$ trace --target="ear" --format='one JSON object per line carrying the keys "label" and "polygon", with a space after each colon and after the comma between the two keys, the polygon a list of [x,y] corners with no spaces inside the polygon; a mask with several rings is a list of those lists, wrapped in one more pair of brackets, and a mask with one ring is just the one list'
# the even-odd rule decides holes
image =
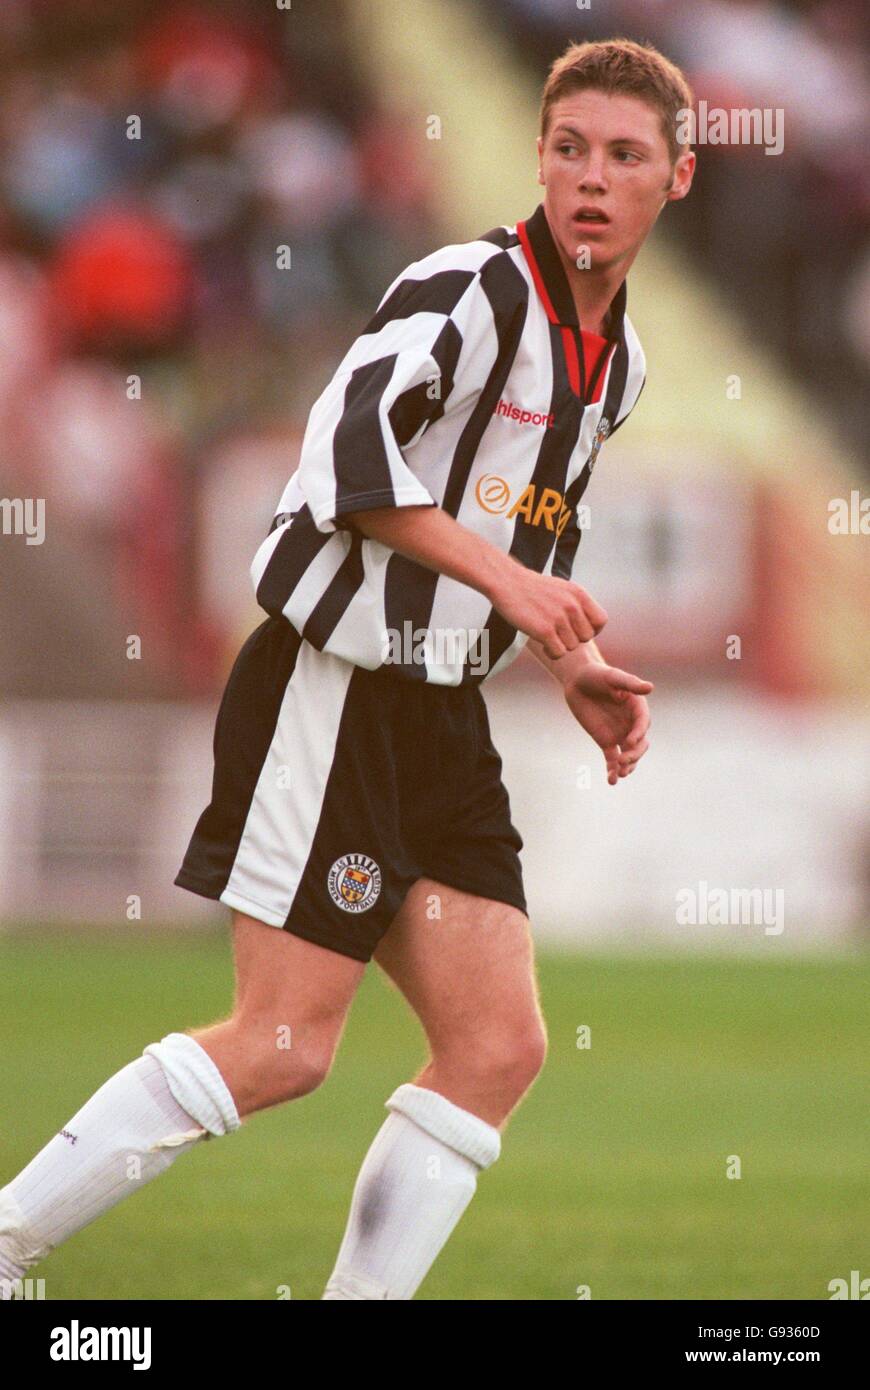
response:
{"label": "ear", "polygon": [[666,195],[665,201],[675,201],[686,197],[690,190],[696,166],[696,157],[694,152],[686,151],[678,157],[670,185]]}
{"label": "ear", "polygon": [[542,165],[544,143],[542,137],[538,136],[536,141],[536,145],[538,157],[538,163],[537,180],[539,184],[544,185],[545,181],[543,174]]}

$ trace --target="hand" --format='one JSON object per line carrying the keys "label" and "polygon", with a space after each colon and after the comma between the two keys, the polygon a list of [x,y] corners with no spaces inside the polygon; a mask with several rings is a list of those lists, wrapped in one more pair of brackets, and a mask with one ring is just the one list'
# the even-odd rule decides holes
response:
{"label": "hand", "polygon": [[491,604],[511,625],[539,642],[549,657],[556,660],[595,638],[607,621],[607,614],[586,592],[572,581],[537,573],[471,531],[436,505],[414,505],[364,510],[346,515],[345,520],[352,523],[362,534],[423,565],[471,587],[486,596]]}
{"label": "hand", "polygon": [[619,669],[595,662],[591,662],[578,672],[565,689],[565,698],[575,718],[603,750],[606,762],[608,785],[615,785],[619,779],[628,776],[649,747],[647,736],[651,721],[645,696],[655,688],[652,683]]}
{"label": "hand", "polygon": [[514,561],[490,594],[492,604],[510,624],[541,644],[548,657],[557,659],[598,635],[607,621],[607,613],[586,591],[571,581],[551,576],[543,576]]}

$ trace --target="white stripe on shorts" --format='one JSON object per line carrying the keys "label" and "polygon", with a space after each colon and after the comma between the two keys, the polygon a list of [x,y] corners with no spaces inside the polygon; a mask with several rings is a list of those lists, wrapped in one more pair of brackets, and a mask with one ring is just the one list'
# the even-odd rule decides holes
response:
{"label": "white stripe on shorts", "polygon": [[290,911],[318,825],[347,692],[355,667],[346,660],[321,652],[303,640],[285,693],[272,740],[262,767],[227,885],[219,897],[222,903],[274,926],[282,928]]}

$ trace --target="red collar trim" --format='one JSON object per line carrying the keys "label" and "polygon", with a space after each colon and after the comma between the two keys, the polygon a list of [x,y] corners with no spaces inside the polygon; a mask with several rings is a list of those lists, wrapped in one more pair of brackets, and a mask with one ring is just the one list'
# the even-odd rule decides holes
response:
{"label": "red collar trim", "polygon": [[536,289],[551,323],[558,324],[559,320],[549,294],[542,274],[536,258],[534,254],[526,227],[526,221],[517,223],[517,232],[525,256],[531,272]]}

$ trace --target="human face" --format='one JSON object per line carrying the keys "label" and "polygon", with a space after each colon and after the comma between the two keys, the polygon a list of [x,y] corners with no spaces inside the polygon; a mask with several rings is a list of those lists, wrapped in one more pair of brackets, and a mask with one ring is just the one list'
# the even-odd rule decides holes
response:
{"label": "human face", "polygon": [[589,89],[568,94],[552,106],[546,139],[538,139],[539,171],[537,180],[547,188],[544,203],[552,233],[566,261],[577,265],[583,247],[588,247],[592,269],[620,268],[626,272],[666,202],[682,198],[689,192],[695,161],[694,155],[684,151],[672,168],[668,144],[661,129],[659,113],[653,106],[635,97]]}

